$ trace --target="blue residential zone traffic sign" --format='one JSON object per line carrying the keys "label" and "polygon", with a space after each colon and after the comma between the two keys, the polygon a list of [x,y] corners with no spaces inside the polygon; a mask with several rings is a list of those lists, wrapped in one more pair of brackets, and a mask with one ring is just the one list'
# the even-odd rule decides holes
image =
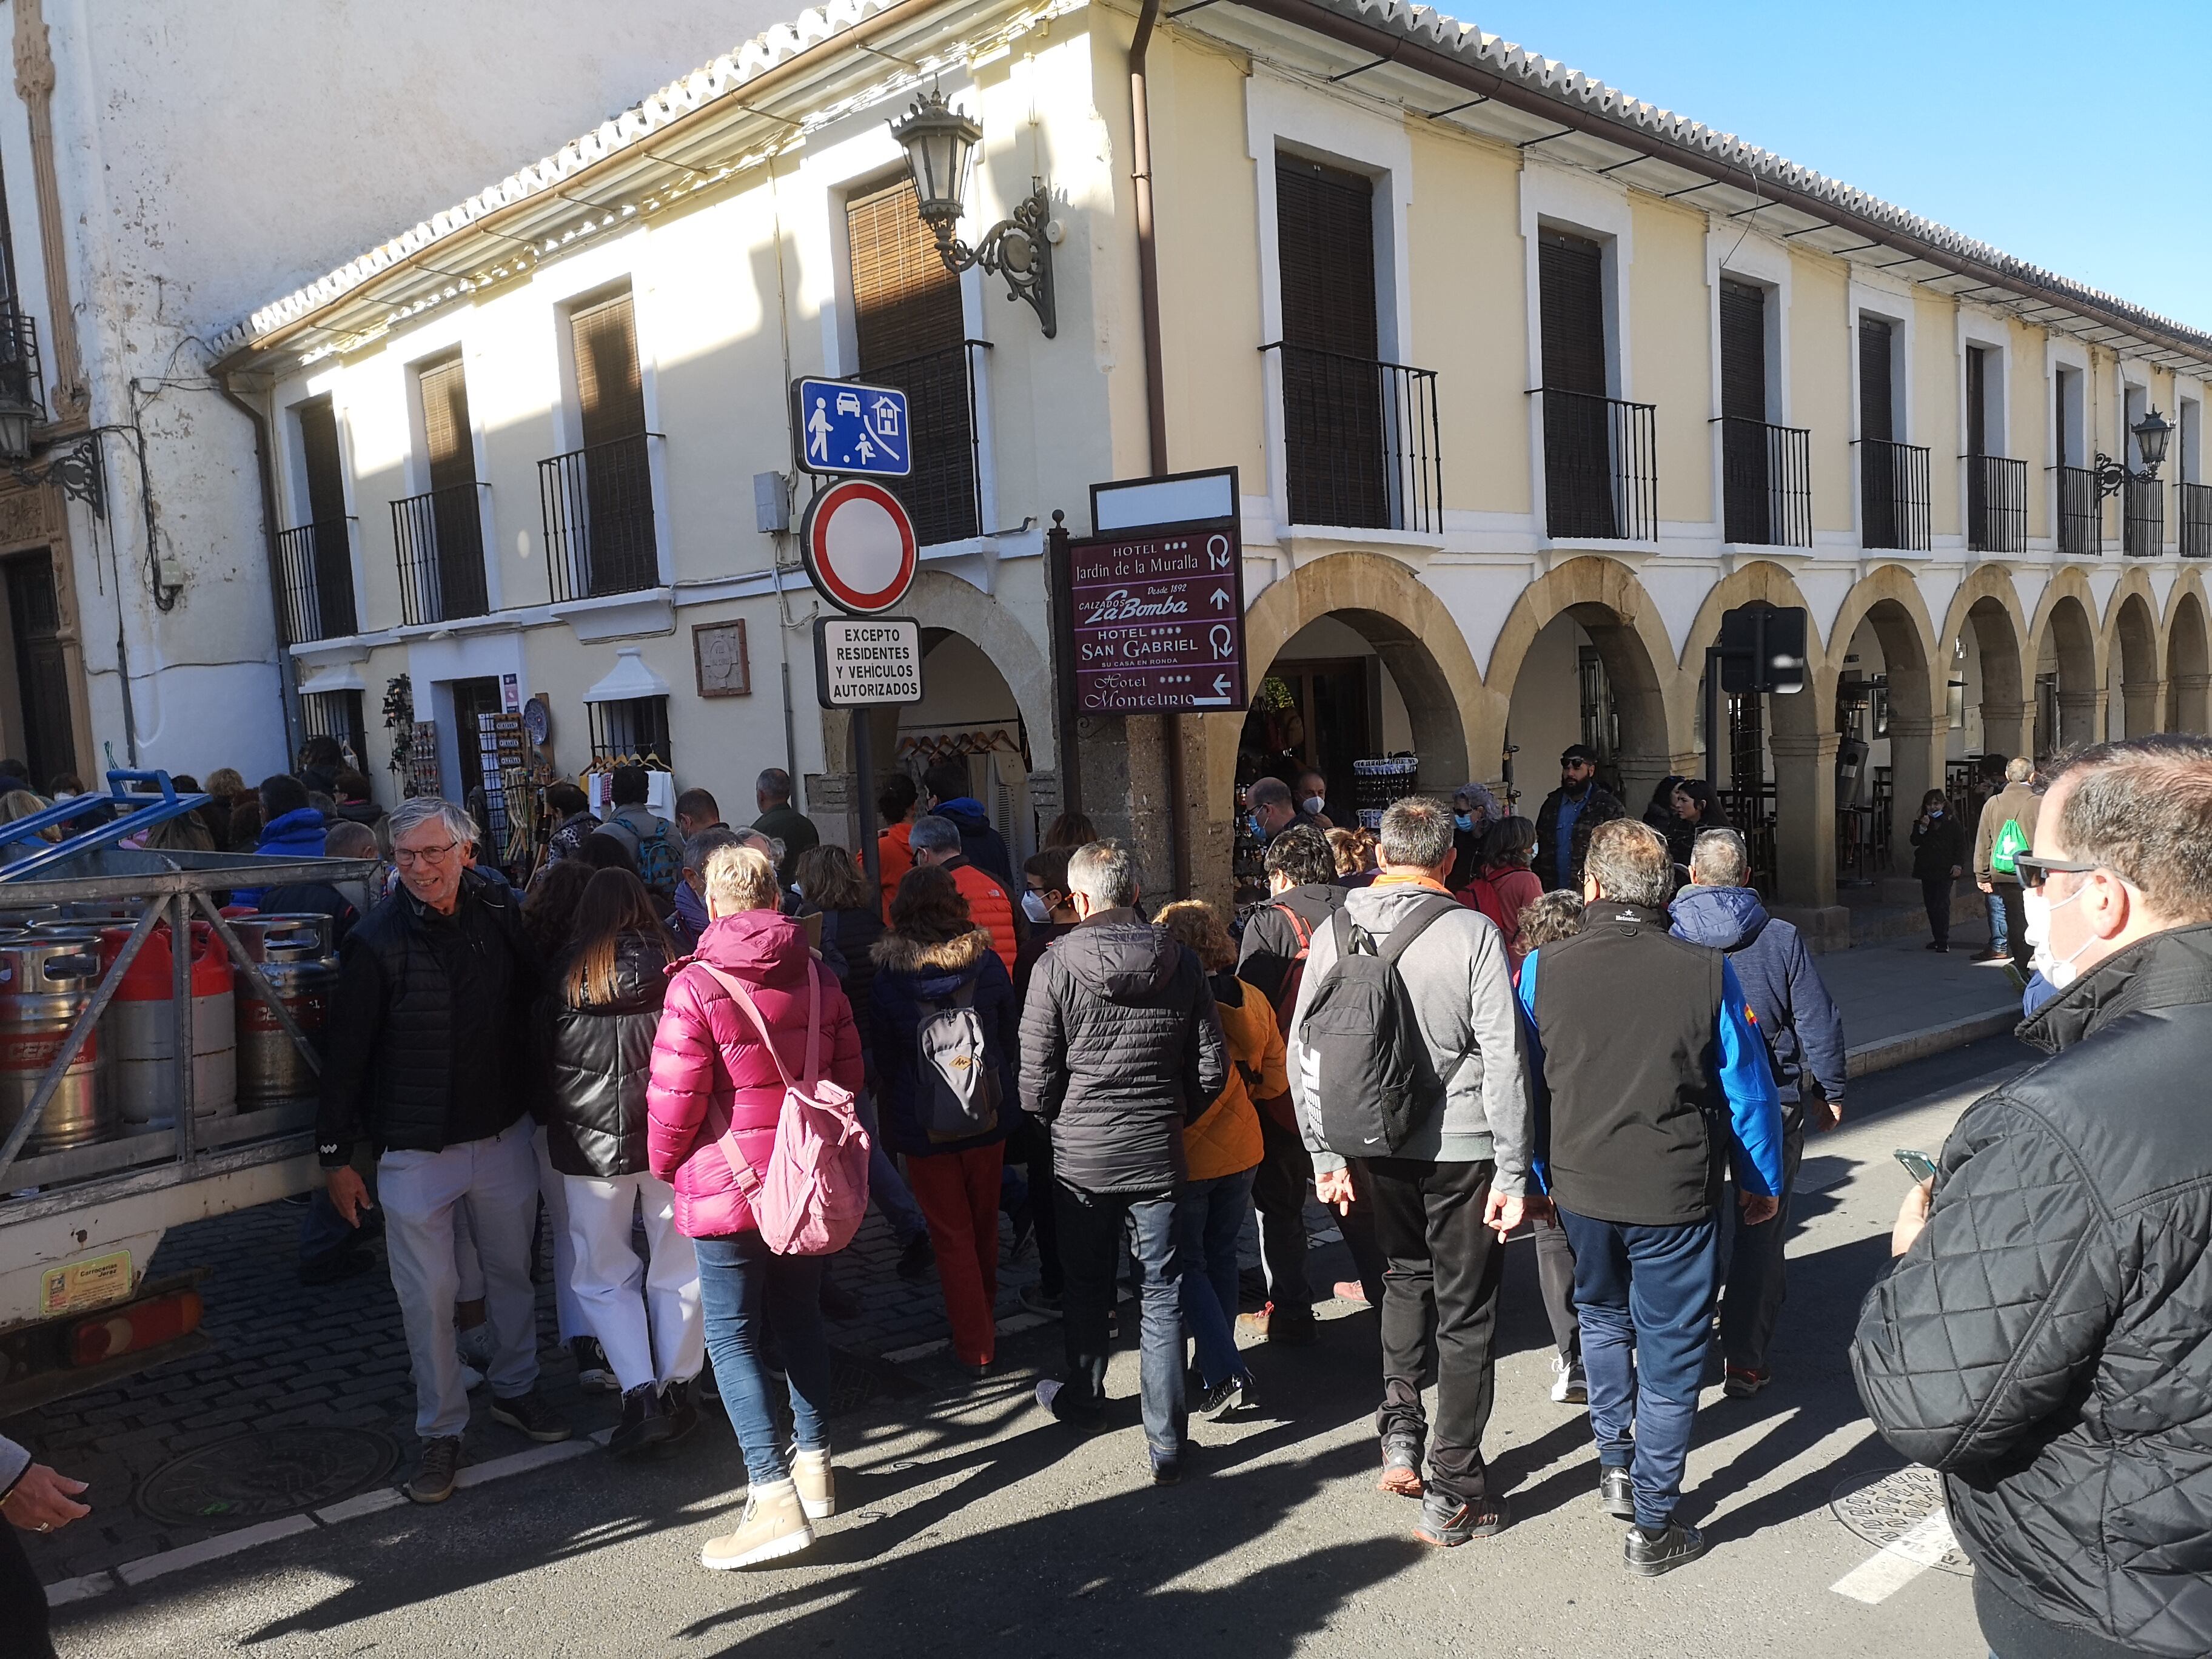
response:
{"label": "blue residential zone traffic sign", "polygon": [[793,383],[793,422],[799,467],[807,473],[904,477],[912,472],[908,396],[900,390],[840,380],[799,378]]}

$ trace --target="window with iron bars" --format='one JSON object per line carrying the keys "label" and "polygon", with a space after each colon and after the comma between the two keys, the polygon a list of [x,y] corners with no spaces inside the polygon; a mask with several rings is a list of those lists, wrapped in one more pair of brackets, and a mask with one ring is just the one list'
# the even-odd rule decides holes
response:
{"label": "window with iron bars", "polygon": [[672,769],[672,752],[670,740],[667,696],[659,696],[587,704],[592,761],[617,763],[640,759],[661,769]]}
{"label": "window with iron bars", "polygon": [[366,771],[366,746],[363,692],[357,690],[302,694],[300,699],[302,734],[307,737],[327,736],[334,738],[349,753],[354,769]]}

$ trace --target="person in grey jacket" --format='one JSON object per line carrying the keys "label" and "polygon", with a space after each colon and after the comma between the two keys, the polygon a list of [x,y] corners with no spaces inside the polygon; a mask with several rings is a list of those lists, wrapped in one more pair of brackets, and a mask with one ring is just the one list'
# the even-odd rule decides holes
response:
{"label": "person in grey jacket", "polygon": [[1185,1174],[1182,1128],[1202,1115],[1228,1082],[1228,1057],[1212,993],[1197,957],[1136,910],[1141,883],[1133,850],[1126,842],[1091,842],[1070,857],[1067,878],[1080,921],[1035,964],[1022,1016],[1019,1088],[1023,1109],[1050,1127],[1059,1244],[1064,1273],[1063,1327],[1067,1377],[1038,1383],[1036,1399],[1062,1419],[1091,1425],[1103,1415],[1109,1320],[1116,1269],[1125,1250],[1133,1250],[1141,1272],[1141,1405],[1154,1481],[1164,1485],[1179,1480],[1187,1417],[1176,1206]]}
{"label": "person in grey jacket", "polygon": [[74,1500],[87,1489],[86,1484],[62,1475],[48,1466],[35,1462],[27,1449],[0,1435],[0,1515],[11,1525],[0,1528],[0,1634],[8,1641],[7,1652],[27,1659],[52,1659],[47,1597],[37,1573],[14,1533],[16,1528],[46,1534],[89,1513],[89,1506]]}
{"label": "person in grey jacket", "polygon": [[[1346,895],[1343,922],[1315,931],[1289,1033],[1288,1067],[1322,1201],[1345,1206],[1356,1193],[1373,1207],[1377,1239],[1387,1260],[1381,1320],[1384,1393],[1377,1420],[1382,1450],[1382,1489],[1425,1499],[1417,1538],[1444,1548],[1495,1533],[1505,1524],[1503,1504],[1488,1488],[1480,1442],[1495,1394],[1493,1342],[1505,1236],[1522,1220],[1531,1155],[1532,1115],[1523,1036],[1505,944],[1490,920],[1452,899],[1444,885],[1454,855],[1455,815],[1447,802],[1417,797],[1398,801],[1383,815],[1379,836],[1382,873],[1372,886]],[[1304,1041],[1305,1016],[1340,955],[1340,936],[1357,927],[1386,954],[1394,931],[1422,928],[1395,961],[1424,1042],[1429,1084],[1442,1097],[1390,1156],[1347,1160],[1323,1139],[1319,1097],[1321,1055]],[[1420,1468],[1429,1428],[1421,1401],[1424,1376],[1435,1365],[1438,1402],[1425,1484]]]}

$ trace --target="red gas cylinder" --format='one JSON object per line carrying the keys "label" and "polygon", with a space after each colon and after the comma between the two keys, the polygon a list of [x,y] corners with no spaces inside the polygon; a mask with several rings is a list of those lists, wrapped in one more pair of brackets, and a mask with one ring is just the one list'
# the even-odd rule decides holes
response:
{"label": "red gas cylinder", "polygon": [[[174,1127],[178,1097],[177,1042],[171,927],[159,924],[133,959],[100,1023],[109,1058],[105,1081],[127,1133]],[[194,1116],[200,1121],[232,1114],[236,1110],[236,1069],[233,974],[227,951],[209,923],[192,923],[191,970]],[[116,961],[132,930],[112,927],[100,933],[100,958],[104,969]]]}

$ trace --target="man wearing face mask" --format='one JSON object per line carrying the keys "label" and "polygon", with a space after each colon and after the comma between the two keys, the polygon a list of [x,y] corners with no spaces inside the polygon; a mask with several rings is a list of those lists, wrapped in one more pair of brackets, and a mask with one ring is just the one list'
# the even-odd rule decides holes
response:
{"label": "man wearing face mask", "polygon": [[1560,756],[1561,785],[1544,800],[1537,819],[1538,842],[1530,866],[1548,891],[1580,885],[1589,835],[1599,824],[1626,817],[1620,799],[1595,781],[1597,756],[1583,744],[1570,745]]}
{"label": "man wearing face mask", "polygon": [[1981,1632],[1999,1659],[2212,1652],[2212,1111],[2203,1079],[2212,1073],[2212,739],[2169,734],[2092,747],[2063,764],[2046,785],[2031,849],[2014,857],[2036,966],[2055,993],[2018,1035],[2053,1057],[1970,1107],[1948,1136],[1932,1184],[1911,1188],[1893,1232],[1893,1267],[1863,1305],[1852,1357],[1863,1401],[1891,1446],[1945,1475],[1949,1519],[1973,1565]]}
{"label": "man wearing face mask", "polygon": [[1299,775],[1296,798],[1299,822],[1308,823],[1324,831],[1340,826],[1352,827],[1349,816],[1340,817],[1332,811],[1328,798],[1328,787],[1326,777],[1317,770],[1309,769]]}
{"label": "man wearing face mask", "polygon": [[1249,785],[1246,792],[1249,830],[1264,848],[1285,830],[1302,821],[1289,787],[1276,777],[1261,777]]}

